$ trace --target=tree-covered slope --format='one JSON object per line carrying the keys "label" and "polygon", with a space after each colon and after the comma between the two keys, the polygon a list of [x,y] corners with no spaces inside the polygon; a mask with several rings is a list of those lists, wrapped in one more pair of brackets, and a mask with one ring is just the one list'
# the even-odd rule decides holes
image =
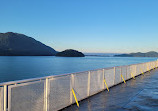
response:
{"label": "tree-covered slope", "polygon": [[0,56],[52,56],[56,54],[56,51],[52,48],[32,38],[25,35],[11,32],[6,32],[8,33],[0,33]]}

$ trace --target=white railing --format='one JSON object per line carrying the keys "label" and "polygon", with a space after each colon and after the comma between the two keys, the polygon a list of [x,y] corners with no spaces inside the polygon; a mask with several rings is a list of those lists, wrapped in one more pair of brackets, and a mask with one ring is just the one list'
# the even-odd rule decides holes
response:
{"label": "white railing", "polygon": [[68,106],[74,103],[84,99],[97,93],[106,89],[109,90],[109,88],[120,83],[124,82],[129,79],[134,78],[138,75],[142,74],[155,68],[158,67],[158,61],[153,61],[151,62],[143,63],[124,66],[113,67],[111,68],[106,68],[94,70],[82,72],[70,74],[61,75],[55,76],[51,76],[40,78],[30,79],[19,81],[10,82],[2,83],[0,85],[0,111],[54,111],[59,110]]}

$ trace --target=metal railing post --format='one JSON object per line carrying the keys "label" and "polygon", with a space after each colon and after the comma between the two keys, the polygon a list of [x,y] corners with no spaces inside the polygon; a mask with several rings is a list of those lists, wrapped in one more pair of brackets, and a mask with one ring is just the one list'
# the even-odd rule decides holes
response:
{"label": "metal railing post", "polygon": [[115,69],[116,70],[114,66],[114,81],[113,81],[115,85],[115,71],[116,73]]}
{"label": "metal railing post", "polygon": [[103,68],[103,83],[102,81],[103,85],[103,90],[104,88],[104,79],[105,81],[104,72],[105,72]]}
{"label": "metal railing post", "polygon": [[120,82],[123,82],[121,81],[122,69],[122,65],[120,68]]}
{"label": "metal railing post", "polygon": [[49,111],[49,101],[48,103],[49,99],[48,101],[49,91],[49,79],[47,77],[46,80],[45,85],[46,83],[45,92],[45,111]]}
{"label": "metal railing post", "polygon": [[71,75],[70,88],[70,102],[72,105],[73,100],[72,102],[73,95],[72,90],[74,87],[74,75],[72,73]]}
{"label": "metal railing post", "polygon": [[128,73],[128,66],[126,66],[126,79],[127,81]]}
{"label": "metal railing post", "polygon": [[88,85],[87,90],[87,96],[90,96],[90,70],[88,73],[88,84],[87,87]]}
{"label": "metal railing post", "polygon": [[7,111],[7,85],[4,85],[4,111]]}

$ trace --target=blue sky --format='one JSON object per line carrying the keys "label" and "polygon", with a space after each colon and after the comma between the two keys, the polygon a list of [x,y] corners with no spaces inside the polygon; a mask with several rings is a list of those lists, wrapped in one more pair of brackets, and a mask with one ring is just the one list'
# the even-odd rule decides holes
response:
{"label": "blue sky", "polygon": [[32,37],[52,47],[56,50],[61,51],[67,49],[75,49],[84,52],[117,53],[122,53],[139,52],[137,51],[145,52],[153,50],[158,52],[158,0],[0,0],[0,32],[13,32],[22,33]]}

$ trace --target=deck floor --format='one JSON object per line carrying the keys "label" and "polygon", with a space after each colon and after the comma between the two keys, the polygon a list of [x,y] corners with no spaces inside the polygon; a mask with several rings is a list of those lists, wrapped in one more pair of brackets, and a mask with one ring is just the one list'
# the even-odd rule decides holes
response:
{"label": "deck floor", "polygon": [[153,69],[150,73],[146,73],[143,75],[137,76],[135,80],[133,79],[130,80],[126,82],[126,84],[123,83],[118,85],[111,88],[110,87],[110,92],[106,91],[106,90],[88,98],[84,100],[79,102],[80,106],[79,108],[74,104],[62,110],[63,111],[158,111],[158,69],[154,70]]}

